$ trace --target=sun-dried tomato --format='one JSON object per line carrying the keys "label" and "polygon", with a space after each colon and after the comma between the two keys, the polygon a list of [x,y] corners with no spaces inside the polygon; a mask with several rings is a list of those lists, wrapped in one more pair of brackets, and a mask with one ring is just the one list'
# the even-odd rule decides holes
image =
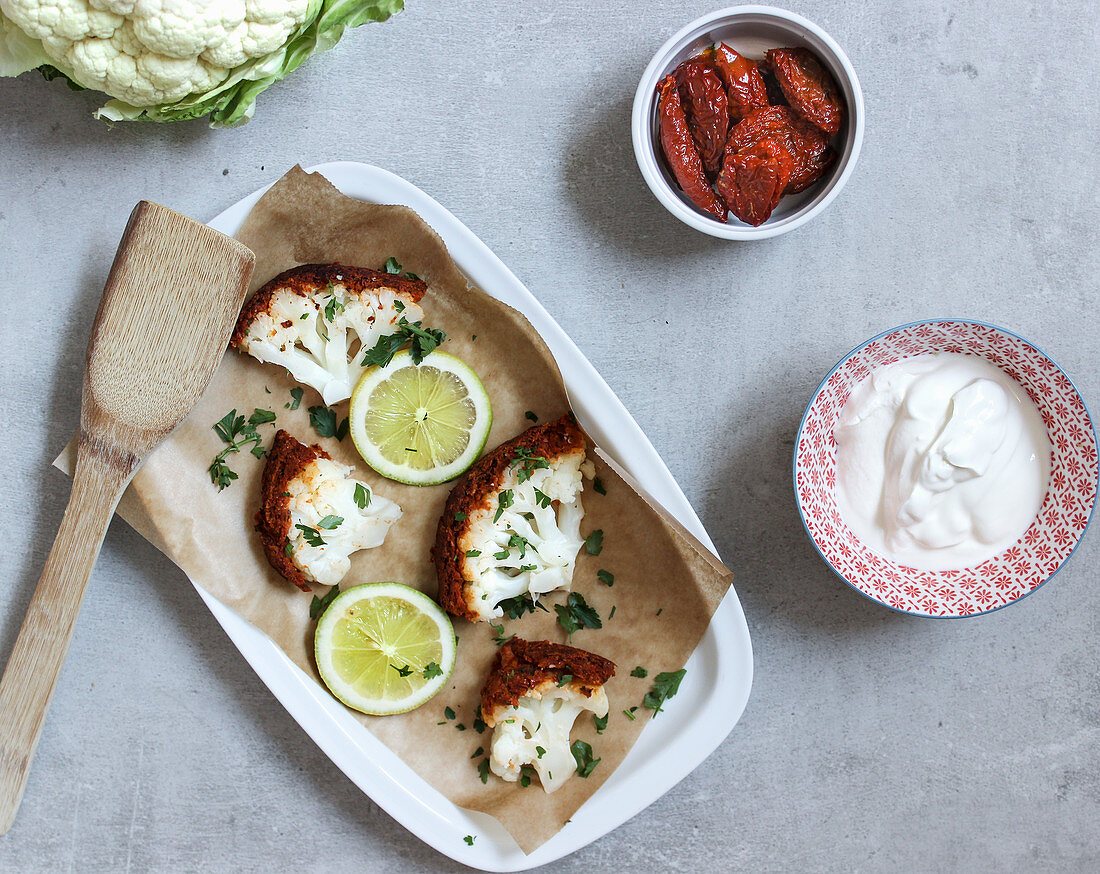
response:
{"label": "sun-dried tomato", "polygon": [[790,106],[802,117],[816,125],[830,135],[838,134],[844,117],[844,104],[834,79],[810,50],[800,47],[775,49],[766,52],[766,57]]}
{"label": "sun-dried tomato", "polygon": [[659,98],[659,128],[662,147],[672,173],[685,194],[701,209],[723,222],[726,222],[726,210],[706,178],[702,160],[690,133],[674,76],[670,74],[663,79],[658,86]]}
{"label": "sun-dried tomato", "polygon": [[733,49],[723,43],[719,43],[714,49],[714,61],[728,91],[731,120],[737,121],[755,109],[769,106],[766,85],[755,63],[745,58]]}
{"label": "sun-dried tomato", "polygon": [[778,204],[788,182],[794,161],[785,147],[770,139],[764,139],[755,145],[736,153],[727,153],[722,170],[716,182],[718,191],[734,216],[755,227],[766,221]]}
{"label": "sun-dried tomato", "polygon": [[828,138],[821,129],[797,116],[790,107],[769,107],[752,111],[732,129],[727,144],[727,156],[751,148],[765,139],[770,139],[783,146],[791,155],[794,164],[784,193],[795,193],[803,190],[819,178],[832,163],[836,156],[828,144]]}
{"label": "sun-dried tomato", "polygon": [[774,74],[771,70],[766,60],[762,60],[757,63],[758,69],[765,84],[769,106],[784,106],[789,105],[787,100]]}
{"label": "sun-dried tomato", "polygon": [[680,65],[674,72],[687,122],[705,168],[710,173],[715,173],[721,168],[729,126],[728,102],[726,92],[715,65],[701,58],[691,58]]}

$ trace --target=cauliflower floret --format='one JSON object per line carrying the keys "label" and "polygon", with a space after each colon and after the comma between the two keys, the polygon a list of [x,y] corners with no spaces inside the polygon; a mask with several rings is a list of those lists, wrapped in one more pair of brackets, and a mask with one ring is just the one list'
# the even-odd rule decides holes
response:
{"label": "cauliflower floret", "polygon": [[385,335],[393,333],[401,322],[416,323],[423,317],[419,303],[427,287],[422,281],[364,268],[311,264],[284,271],[258,290],[241,311],[231,344],[265,363],[275,364],[288,370],[294,379],[316,389],[328,405],[348,399],[364,369],[363,354]]}
{"label": "cauliflower floret", "polygon": [[482,458],[453,490],[440,523],[434,554],[440,585],[440,601],[449,612],[476,621],[503,616],[502,601],[529,594],[536,603],[539,596],[555,590],[570,590],[577,555],[585,539],[581,536],[583,475],[593,476],[592,464],[586,460],[584,435],[568,415],[556,422],[535,426]]}
{"label": "cauliflower floret", "polygon": [[373,492],[368,485],[352,477],[352,468],[336,462],[319,446],[306,446],[281,429],[276,434],[262,477],[262,506],[256,517],[256,526],[269,561],[278,572],[305,591],[310,591],[310,581],[329,586],[339,583],[350,570],[350,555],[357,551],[382,545],[391,526],[402,516],[397,503]]}
{"label": "cauliflower floret", "polygon": [[576,717],[586,710],[601,718],[607,716],[609,705],[603,685],[615,673],[615,665],[607,659],[577,648],[545,641],[530,642],[516,638],[501,647],[482,692],[481,709],[486,724],[494,729],[490,749],[490,770],[508,782],[518,781],[525,766],[533,767],[545,792],[553,792],[575,771],[577,764],[571,748],[570,735]]}
{"label": "cauliflower floret", "polygon": [[262,4],[249,0],[27,0],[0,0],[0,11],[26,34],[41,41],[46,54],[83,86],[105,91],[140,108],[170,103],[196,93],[204,93],[226,80],[232,68],[269,54],[283,45],[305,21],[310,11],[310,0],[279,0]]}

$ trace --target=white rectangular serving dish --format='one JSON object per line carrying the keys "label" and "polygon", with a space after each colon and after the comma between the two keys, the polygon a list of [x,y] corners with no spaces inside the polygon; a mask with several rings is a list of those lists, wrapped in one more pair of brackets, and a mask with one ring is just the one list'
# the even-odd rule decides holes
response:
{"label": "white rectangular serving dish", "polygon": [[[489,816],[458,808],[412,771],[327,692],[289,660],[270,639],[196,585],[215,618],[265,684],[313,740],[354,783],[411,832],[442,853],[462,863],[488,871],[520,871],[555,861],[608,833],[657,799],[701,763],[727,736],[740,717],[749,697],[753,667],[750,634],[736,593],[731,586],[690,660],[683,686],[658,719],[649,722],[623,763],[556,836],[526,856],[500,824]],[[432,198],[406,180],[377,167],[351,162],[334,162],[307,168],[323,175],[346,195],[368,202],[406,205],[416,211],[444,240],[453,259],[475,285],[524,314],[550,348],[561,371],[575,413],[592,438],[636,479],[642,488],[713,552],[715,548],[690,504],[640,428],[585,357],[530,292],[475,234]],[[210,222],[210,226],[232,236],[267,187],[234,204]],[[472,847],[463,841],[465,835],[477,836]]]}

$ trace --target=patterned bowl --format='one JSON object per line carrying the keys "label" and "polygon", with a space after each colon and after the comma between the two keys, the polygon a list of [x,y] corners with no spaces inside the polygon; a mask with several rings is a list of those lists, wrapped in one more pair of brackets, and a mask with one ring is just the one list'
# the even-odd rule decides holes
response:
{"label": "patterned bowl", "polygon": [[[819,553],[843,580],[870,599],[900,612],[937,617],[962,617],[991,612],[1026,596],[1052,577],[1075,549],[1090,521],[1098,489],[1098,443],[1089,412],[1072,382],[1048,356],[1027,341],[1003,329],[975,321],[938,320],[905,325],[876,336],[848,354],[827,375],[813,395],[797,432],[794,462],[794,482],[797,504],[805,527]],[[950,352],[977,355],[993,363],[1024,388],[1042,415],[1052,447],[1049,486],[1036,519],[1015,544],[977,566],[945,571],[921,571],[890,561],[862,544],[842,520],[836,501],[836,448],[834,429],[850,393],[874,369],[906,357],[933,352]]]}

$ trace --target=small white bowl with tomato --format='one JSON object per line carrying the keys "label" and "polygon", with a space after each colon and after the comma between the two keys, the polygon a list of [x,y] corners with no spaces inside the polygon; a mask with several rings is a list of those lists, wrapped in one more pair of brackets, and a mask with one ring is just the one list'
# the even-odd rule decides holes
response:
{"label": "small white bowl with tomato", "polygon": [[839,45],[817,25],[792,12],[765,6],[741,6],[715,11],[688,24],[662,46],[644,72],[632,108],[632,138],[639,169],[653,193],[672,214],[693,228],[716,237],[738,240],[761,239],[792,231],[823,211],[840,191],[855,167],[862,143],[865,114],[861,89],[853,66]]}

